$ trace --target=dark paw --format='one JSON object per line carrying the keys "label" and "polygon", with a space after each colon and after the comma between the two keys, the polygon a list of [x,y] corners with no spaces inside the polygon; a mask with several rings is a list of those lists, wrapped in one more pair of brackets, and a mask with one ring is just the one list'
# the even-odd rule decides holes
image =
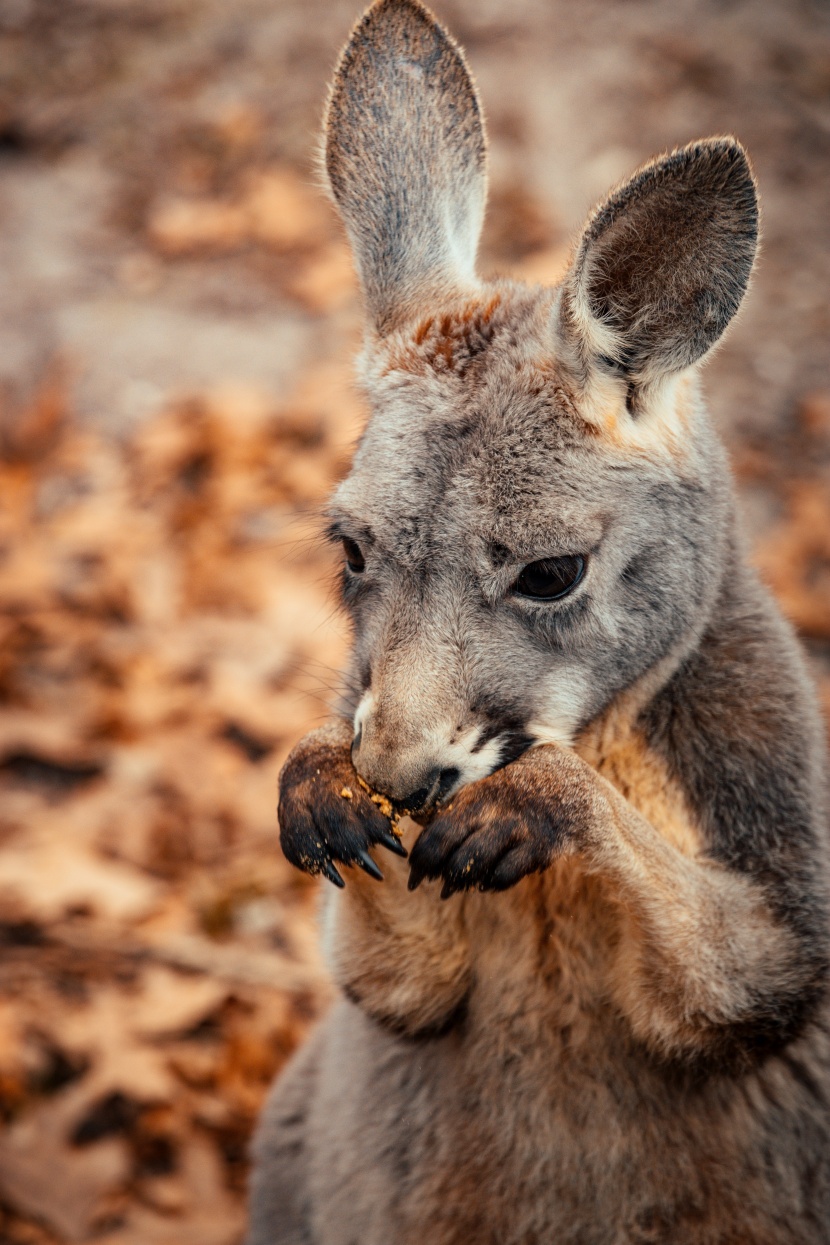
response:
{"label": "dark paw", "polygon": [[443,879],[441,897],[446,899],[455,892],[473,889],[500,891],[512,887],[526,875],[546,869],[574,840],[584,801],[575,800],[572,786],[564,794],[551,768],[541,766],[532,753],[465,789],[423,830],[411,852],[409,887],[413,891],[424,879]]}
{"label": "dark paw", "polygon": [[293,865],[310,874],[322,874],[340,888],[345,883],[334,862],[356,866],[380,882],[384,876],[369,853],[371,847],[382,846],[400,856],[406,857],[406,851],[394,833],[389,819],[383,815],[360,783],[351,762],[349,744],[332,738],[332,729],[326,727],[303,740],[290,755],[280,776],[279,820],[281,846],[286,857]]}

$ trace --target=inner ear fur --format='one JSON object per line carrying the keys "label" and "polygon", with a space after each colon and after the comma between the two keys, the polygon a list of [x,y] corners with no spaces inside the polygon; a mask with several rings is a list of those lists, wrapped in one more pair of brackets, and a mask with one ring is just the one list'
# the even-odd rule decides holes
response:
{"label": "inner ear fur", "polygon": [[646,165],[596,209],[586,225],[563,295],[564,326],[577,337],[585,355],[600,359],[628,378],[630,387],[688,367],[703,356],[721,335],[736,312],[746,290],[756,251],[758,235],[758,205],[753,175],[743,148],[734,138],[701,140]]}
{"label": "inner ear fur", "polygon": [[343,52],[334,77],[325,118],[325,164],[330,186],[349,236],[370,317],[381,334],[418,315],[434,300],[465,292],[475,284],[475,257],[483,219],[486,193],[486,140],[478,97],[460,49],[418,0],[378,0],[357,24]]}

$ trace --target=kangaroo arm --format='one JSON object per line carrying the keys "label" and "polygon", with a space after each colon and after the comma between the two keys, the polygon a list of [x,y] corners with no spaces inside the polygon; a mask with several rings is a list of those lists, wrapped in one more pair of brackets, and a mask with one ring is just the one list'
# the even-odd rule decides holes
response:
{"label": "kangaroo arm", "polygon": [[590,823],[580,846],[588,868],[609,880],[620,902],[621,935],[609,976],[612,997],[626,1016],[636,1036],[663,1055],[743,1057],[794,1037],[807,1005],[813,1002],[824,974],[823,962],[818,964],[814,950],[776,911],[769,892],[753,877],[722,864],[702,851],[690,857],[671,842],[603,777],[591,775],[604,798],[601,814]]}
{"label": "kangaroo arm", "polygon": [[[621,791],[572,750],[554,744],[529,749],[519,760],[462,791],[447,810],[424,831],[409,857],[413,886],[423,878],[443,877],[445,896],[464,889],[503,890],[567,854],[578,856],[582,867],[604,879],[618,912],[618,932],[608,965],[607,992],[629,1021],[636,1036],[664,1057],[749,1057],[792,1038],[815,1002],[826,970],[825,947],[787,917],[786,894],[758,880],[758,874],[728,866],[707,852],[701,833],[691,824],[684,830],[651,822]],[[821,884],[817,864],[801,859],[793,870],[807,906],[820,907]],[[764,860],[767,875],[785,872],[782,861]]]}
{"label": "kangaroo arm", "polygon": [[470,960],[462,910],[435,903],[435,895],[407,891],[406,851],[390,828],[390,824],[360,784],[351,762],[352,730],[350,724],[338,718],[304,737],[294,748],[281,772],[279,810],[281,842],[287,858],[302,870],[327,876],[341,890],[327,888],[324,912],[324,950],[334,977],[344,993],[377,1021],[397,1032],[414,1036],[444,1030],[462,1006],[469,986]]}

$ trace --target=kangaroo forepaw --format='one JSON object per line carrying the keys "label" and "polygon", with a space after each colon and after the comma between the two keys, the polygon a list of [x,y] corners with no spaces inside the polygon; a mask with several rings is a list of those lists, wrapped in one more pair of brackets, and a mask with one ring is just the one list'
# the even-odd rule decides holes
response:
{"label": "kangaroo forepaw", "polygon": [[383,881],[383,874],[369,853],[371,847],[382,846],[400,856],[406,856],[406,850],[393,832],[390,821],[382,814],[360,783],[351,762],[349,736],[340,739],[333,729],[327,728],[304,738],[291,753],[280,775],[279,821],[281,846],[286,857],[293,865],[310,874],[322,874],[340,888],[345,884],[335,864],[356,865],[376,880]]}
{"label": "kangaroo forepaw", "polygon": [[570,757],[565,761],[563,774],[548,763],[541,764],[536,750],[464,790],[423,830],[411,852],[409,890],[414,890],[424,879],[443,879],[441,897],[446,899],[455,892],[472,889],[501,891],[510,888],[528,874],[545,870],[557,856],[575,845],[589,815],[589,802],[583,783],[573,781],[579,769],[568,775]]}

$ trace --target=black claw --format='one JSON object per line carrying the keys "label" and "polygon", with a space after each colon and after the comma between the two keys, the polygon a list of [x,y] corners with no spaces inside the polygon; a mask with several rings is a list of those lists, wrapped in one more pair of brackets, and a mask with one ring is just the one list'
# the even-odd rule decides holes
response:
{"label": "black claw", "polygon": [[393,834],[388,832],[384,832],[377,837],[378,844],[386,848],[400,857],[407,858],[407,851],[400,840]]}
{"label": "black claw", "polygon": [[407,884],[407,887],[410,892],[414,892],[423,880],[423,875],[411,868]]}
{"label": "black claw", "polygon": [[383,881],[383,874],[366,850],[362,850],[357,853],[356,862],[369,876],[379,881]]}
{"label": "black claw", "polygon": [[336,886],[341,889],[345,888],[345,883],[342,877],[332,863],[327,860],[322,864],[322,871],[327,878]]}
{"label": "black claw", "polygon": [[447,900],[454,894],[456,889],[450,881],[446,880],[443,885],[440,894],[441,900]]}

